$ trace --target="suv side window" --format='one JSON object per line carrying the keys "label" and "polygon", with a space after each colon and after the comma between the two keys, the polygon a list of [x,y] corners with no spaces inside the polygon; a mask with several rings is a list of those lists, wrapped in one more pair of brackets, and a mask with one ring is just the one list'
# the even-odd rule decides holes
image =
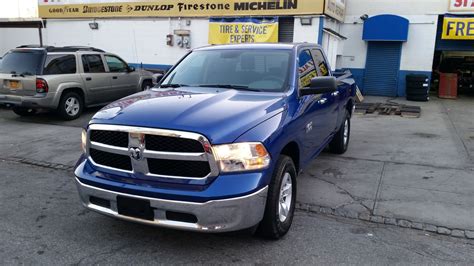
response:
{"label": "suv side window", "polygon": [[128,70],[128,66],[124,61],[119,58],[115,56],[109,55],[105,55],[105,59],[108,66],[110,72],[125,72]]}
{"label": "suv side window", "polygon": [[309,87],[311,83],[311,79],[318,76],[318,73],[315,65],[313,59],[309,50],[304,50],[300,52],[299,57],[299,82],[300,88]]}
{"label": "suv side window", "polygon": [[319,75],[324,76],[329,76],[329,68],[327,63],[325,59],[321,50],[317,49],[313,49],[311,52],[317,68]]}
{"label": "suv side window", "polygon": [[43,71],[43,75],[68,74],[72,74],[76,73],[76,59],[75,55],[57,55],[53,54],[55,55],[47,55]]}
{"label": "suv side window", "polygon": [[82,55],[82,61],[85,73],[103,73],[105,72],[105,68],[102,59],[100,55]]}

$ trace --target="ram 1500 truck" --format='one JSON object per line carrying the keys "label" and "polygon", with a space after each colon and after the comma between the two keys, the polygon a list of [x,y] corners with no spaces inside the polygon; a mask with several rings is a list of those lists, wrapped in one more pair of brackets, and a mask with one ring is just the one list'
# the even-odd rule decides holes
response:
{"label": "ram 1500 truck", "polygon": [[348,148],[350,133],[350,121],[354,103],[354,86],[333,76],[321,47],[310,44],[256,44],[213,46],[195,49],[182,58],[163,78],[155,88],[130,96],[106,106],[94,116],[82,134],[83,153],[75,168],[76,182],[82,202],[86,208],[117,218],[159,226],[204,232],[221,232],[251,229],[263,236],[277,239],[286,234],[291,225],[295,208],[298,175],[327,145],[333,153],[342,154]]}

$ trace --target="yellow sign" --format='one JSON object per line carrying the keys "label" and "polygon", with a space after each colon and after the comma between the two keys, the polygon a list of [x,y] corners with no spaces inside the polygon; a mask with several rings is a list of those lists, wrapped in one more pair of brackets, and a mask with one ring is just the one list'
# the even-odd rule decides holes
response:
{"label": "yellow sign", "polygon": [[271,20],[265,20],[253,18],[243,18],[239,19],[211,19],[209,25],[209,44],[221,44],[244,43],[278,42],[278,22],[276,18]]}
{"label": "yellow sign", "polygon": [[451,40],[474,40],[474,18],[447,17],[444,17],[442,35],[442,39]]}
{"label": "yellow sign", "polygon": [[91,18],[114,17],[214,17],[237,16],[263,16],[286,15],[305,15],[322,14],[324,11],[324,0],[148,0],[118,0],[113,2],[109,0],[89,0],[87,4],[79,0],[63,0],[59,1],[43,0],[39,0],[39,16],[42,18]]}

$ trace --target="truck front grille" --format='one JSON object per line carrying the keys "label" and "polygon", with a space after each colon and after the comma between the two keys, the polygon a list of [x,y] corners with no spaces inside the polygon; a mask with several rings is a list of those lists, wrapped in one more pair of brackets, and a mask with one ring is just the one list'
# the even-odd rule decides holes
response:
{"label": "truck front grille", "polygon": [[170,152],[204,152],[204,149],[202,145],[199,141],[191,139],[187,139],[171,137],[155,135],[146,135],[145,140],[146,145],[146,149],[150,150]]}
{"label": "truck front grille", "polygon": [[208,162],[194,161],[182,161],[174,160],[152,159],[148,159],[148,166],[151,173],[157,175],[174,176],[189,177],[198,178],[202,178],[206,176],[210,173],[210,168]]}
{"label": "truck front grille", "polygon": [[96,142],[114,146],[121,147],[128,147],[128,133],[126,132],[120,132],[101,130],[91,130],[90,135],[90,140]]}
{"label": "truck front grille", "polygon": [[94,124],[89,126],[87,150],[92,163],[99,167],[111,168],[128,173],[132,172],[141,176],[145,175],[151,178],[204,179],[218,175],[218,169],[209,142],[204,136],[195,133],[148,128]]}
{"label": "truck front grille", "polygon": [[118,169],[122,169],[128,171],[132,171],[131,157],[127,156],[121,155],[102,151],[94,149],[90,149],[89,153],[94,162],[101,165]]}

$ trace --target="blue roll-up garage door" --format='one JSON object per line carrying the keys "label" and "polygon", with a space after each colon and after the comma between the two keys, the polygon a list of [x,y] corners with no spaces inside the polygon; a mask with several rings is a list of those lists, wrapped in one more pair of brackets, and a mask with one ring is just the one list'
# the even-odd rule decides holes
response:
{"label": "blue roll-up garage door", "polygon": [[402,43],[397,41],[387,42],[370,41],[368,45],[368,50],[365,75],[364,80],[364,94],[368,95],[385,96],[395,97],[397,94],[398,76],[399,74]]}

